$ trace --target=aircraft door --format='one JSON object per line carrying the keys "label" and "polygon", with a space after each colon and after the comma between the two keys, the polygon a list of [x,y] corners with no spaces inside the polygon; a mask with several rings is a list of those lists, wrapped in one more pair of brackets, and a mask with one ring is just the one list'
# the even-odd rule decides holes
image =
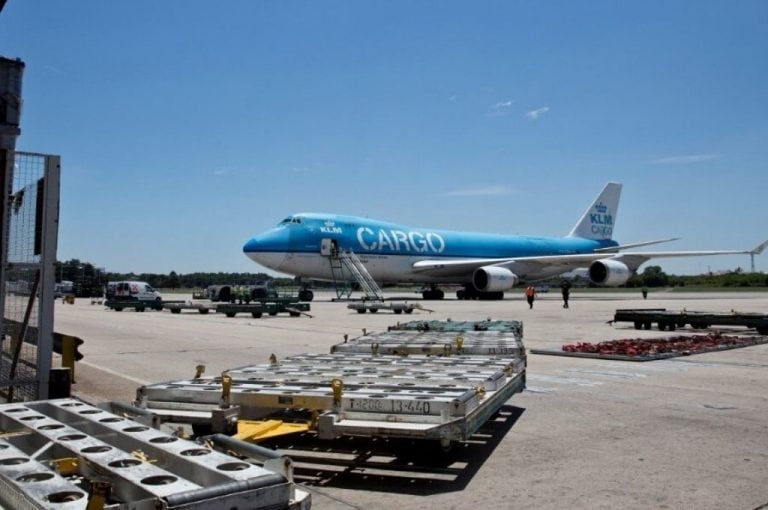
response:
{"label": "aircraft door", "polygon": [[333,240],[326,238],[322,239],[321,238],[320,251],[321,255],[326,256],[330,256],[331,254],[332,246],[331,241]]}
{"label": "aircraft door", "polygon": [[325,238],[321,239],[320,250],[321,255],[326,256],[335,256],[338,251],[338,247],[336,239]]}

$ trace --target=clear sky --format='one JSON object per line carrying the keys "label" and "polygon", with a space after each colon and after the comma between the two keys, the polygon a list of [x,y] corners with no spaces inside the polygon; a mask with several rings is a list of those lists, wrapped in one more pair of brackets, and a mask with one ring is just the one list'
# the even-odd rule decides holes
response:
{"label": "clear sky", "polygon": [[[243,242],[293,212],[331,212],[367,216],[415,226],[514,234],[565,235],[607,180],[625,184],[614,238],[624,243],[677,236],[683,239],[655,249],[751,249],[768,235],[768,1],[521,2],[507,1],[199,1],[9,0],[0,16],[0,55],[25,61],[21,149],[62,155],[62,176],[59,260],[77,258],[120,272],[259,271],[242,253]],[[664,270],[682,274],[749,266],[748,256],[659,260]],[[757,270],[768,270],[768,254],[756,258]]]}

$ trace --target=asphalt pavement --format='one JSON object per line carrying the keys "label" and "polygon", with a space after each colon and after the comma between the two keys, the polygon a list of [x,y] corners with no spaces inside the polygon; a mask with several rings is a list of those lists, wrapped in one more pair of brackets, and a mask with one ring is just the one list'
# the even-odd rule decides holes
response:
{"label": "asphalt pavement", "polygon": [[[345,439],[327,442],[288,437],[269,444],[296,456],[297,478],[313,496],[313,508],[325,509],[606,508],[640,508],[755,509],[768,504],[768,344],[644,363],[558,357],[532,354],[528,358],[528,390],[515,396],[471,441],[445,453],[434,445],[364,439]],[[768,292],[695,293],[651,292],[645,301],[638,292],[583,292],[573,289],[569,308],[564,310],[558,291],[540,295],[531,311],[518,291],[503,301],[421,301],[416,294],[400,293],[389,296],[420,303],[433,311],[407,315],[356,313],[321,292],[312,303],[311,317],[267,316],[257,319],[244,314],[231,319],[220,314],[114,311],[81,298],[74,305],[56,304],[55,330],[86,340],[80,350],[86,357],[77,365],[74,395],[90,402],[131,401],[140,385],[191,377],[197,364],[206,365],[206,375],[215,375],[227,369],[306,352],[325,353],[346,334],[383,330],[401,320],[482,320],[486,318],[523,321],[526,348],[559,349],[563,343],[631,338],[654,338],[695,333],[689,329],[670,332],[635,330],[631,324],[607,324],[617,308],[665,308],[674,310],[768,312]],[[719,328],[731,334],[756,335],[745,328]],[[167,299],[189,299],[185,296],[165,295]]]}

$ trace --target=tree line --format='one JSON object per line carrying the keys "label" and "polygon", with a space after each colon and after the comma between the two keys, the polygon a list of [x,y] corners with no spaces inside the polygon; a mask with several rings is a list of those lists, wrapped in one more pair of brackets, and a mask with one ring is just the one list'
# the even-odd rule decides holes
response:
{"label": "tree line", "polygon": [[107,282],[114,281],[141,281],[146,282],[153,287],[163,289],[186,289],[205,288],[211,285],[249,285],[272,280],[276,283],[285,285],[292,284],[293,280],[289,278],[275,278],[265,273],[236,273],[214,272],[198,272],[186,274],[182,274],[172,271],[168,274],[146,273],[122,273],[107,271],[92,264],[78,259],[73,259],[56,263],[56,282],[71,281],[75,295],[79,297],[96,297],[102,295]]}

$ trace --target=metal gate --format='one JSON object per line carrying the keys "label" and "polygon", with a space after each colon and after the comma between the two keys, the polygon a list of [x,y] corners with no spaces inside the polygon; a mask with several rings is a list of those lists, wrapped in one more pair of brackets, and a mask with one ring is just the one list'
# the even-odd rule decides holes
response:
{"label": "metal gate", "polygon": [[44,399],[48,397],[48,385],[52,359],[55,268],[58,227],[60,160],[58,156],[8,151],[9,159],[3,169],[3,207],[0,211],[1,244],[0,265],[0,307],[3,311],[0,339],[0,398],[11,401]]}

